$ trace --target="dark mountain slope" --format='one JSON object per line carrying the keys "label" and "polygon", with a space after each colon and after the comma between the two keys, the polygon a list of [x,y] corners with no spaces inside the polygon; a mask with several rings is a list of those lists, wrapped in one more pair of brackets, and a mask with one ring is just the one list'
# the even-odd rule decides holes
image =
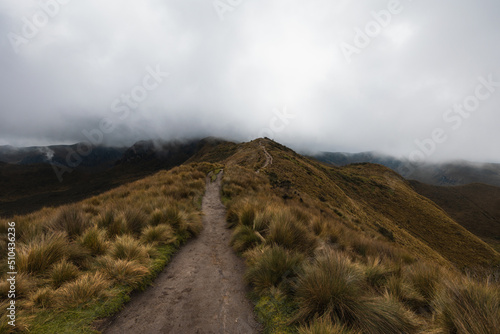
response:
{"label": "dark mountain slope", "polygon": [[[7,216],[35,211],[45,206],[56,206],[81,200],[98,194],[118,186],[150,175],[160,170],[166,170],[184,163],[189,159],[196,161],[210,161],[215,162],[225,158],[234,152],[236,144],[227,142],[221,139],[206,138],[199,140],[164,142],[158,141],[142,141],[137,143],[123,152],[119,159],[115,159],[115,149],[94,148],[91,154],[86,157],[82,157],[82,163],[62,174],[62,182],[60,182],[52,166],[48,163],[24,164],[16,164],[0,163],[0,215]],[[69,146],[56,146],[61,153],[68,152]],[[57,160],[59,155],[55,154],[52,161]],[[56,168],[61,168],[62,164]]]}
{"label": "dark mountain slope", "polygon": [[482,184],[471,184],[462,186],[444,187],[428,185],[415,181],[410,181],[411,185],[414,190],[420,194],[430,199],[438,205],[444,210],[456,221],[468,230],[490,244],[498,251],[500,250],[500,188]]}

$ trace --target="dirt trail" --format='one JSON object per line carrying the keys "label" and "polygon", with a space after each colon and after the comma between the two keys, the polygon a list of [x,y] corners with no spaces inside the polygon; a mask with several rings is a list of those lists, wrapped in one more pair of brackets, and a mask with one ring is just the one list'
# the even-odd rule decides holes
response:
{"label": "dirt trail", "polygon": [[261,172],[259,171],[265,168],[269,165],[273,163],[273,159],[272,157],[267,151],[265,147],[262,143],[263,142],[259,142],[259,144],[262,148],[264,152],[266,159],[266,160],[262,167],[258,170],[257,169],[257,173]]}
{"label": "dirt trail", "polygon": [[217,334],[221,333],[242,334],[259,333],[259,325],[254,318],[253,307],[246,297],[247,290],[243,280],[245,266],[242,259],[238,258],[229,246],[231,231],[226,228],[225,209],[220,200],[222,171],[214,182],[210,182],[210,177],[207,178],[207,189],[202,204],[204,228],[200,235],[182,248],[163,272],[156,279],[153,286],[134,298],[103,332],[107,334],[122,333],[138,333],[147,334],[162,333]]}

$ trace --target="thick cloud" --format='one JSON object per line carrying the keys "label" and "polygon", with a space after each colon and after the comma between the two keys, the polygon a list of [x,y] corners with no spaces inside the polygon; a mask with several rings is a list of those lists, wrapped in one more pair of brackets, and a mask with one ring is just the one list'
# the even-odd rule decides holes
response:
{"label": "thick cloud", "polygon": [[[500,107],[500,71],[498,66],[500,31],[500,4],[493,0],[475,2],[470,0],[418,1],[403,0],[359,2],[322,0],[308,1],[221,0],[147,1],[119,0],[96,1],[44,0],[4,0],[0,7],[0,144],[26,145],[68,143],[85,140],[85,133],[94,140],[112,144],[130,144],[139,139],[160,137],[165,139],[213,135],[243,140],[265,135],[299,149],[341,151],[374,150],[416,158],[445,159],[457,158],[485,161],[500,161]],[[465,104],[468,110],[453,109],[454,104]],[[485,86],[481,80],[491,80],[495,83]]]}

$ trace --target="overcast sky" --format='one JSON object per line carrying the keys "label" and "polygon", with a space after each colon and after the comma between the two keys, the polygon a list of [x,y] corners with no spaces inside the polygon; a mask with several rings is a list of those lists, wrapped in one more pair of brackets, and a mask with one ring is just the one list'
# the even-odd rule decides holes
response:
{"label": "overcast sky", "polygon": [[356,152],[374,150],[396,155],[444,159],[459,158],[480,161],[500,161],[500,2],[493,0],[396,1],[296,0],[105,0],[1,0],[0,8],[0,143],[20,146],[79,142],[86,139],[85,134],[96,142],[128,145],[140,139],[159,138],[167,139],[209,135],[245,140],[265,135],[297,149]]}

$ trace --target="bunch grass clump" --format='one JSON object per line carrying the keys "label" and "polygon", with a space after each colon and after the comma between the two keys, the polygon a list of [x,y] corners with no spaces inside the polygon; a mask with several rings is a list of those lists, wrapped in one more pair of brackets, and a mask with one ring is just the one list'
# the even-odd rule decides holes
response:
{"label": "bunch grass clump", "polygon": [[149,261],[149,256],[150,246],[142,245],[138,240],[133,237],[129,235],[124,235],[116,238],[110,247],[109,251],[109,255],[116,259],[122,259],[132,261],[136,261],[139,263],[143,263]]}
{"label": "bunch grass clump", "polygon": [[71,281],[75,279],[79,276],[80,272],[78,268],[73,263],[69,262],[65,259],[53,265],[51,269],[49,274],[50,280],[52,287],[56,289],[65,283]]}
{"label": "bunch grass clump", "polygon": [[174,229],[169,225],[165,224],[160,224],[153,226],[149,226],[144,229],[140,238],[141,242],[146,244],[161,245],[170,243],[174,243],[177,240]]}
{"label": "bunch grass clump", "polygon": [[54,221],[53,227],[57,230],[65,231],[70,239],[74,239],[81,234],[90,226],[90,222],[86,219],[81,209],[78,205],[70,205],[72,206],[63,207],[58,214]]}
{"label": "bunch grass clump", "polygon": [[19,272],[34,274],[40,274],[46,271],[53,264],[59,261],[65,257],[67,251],[68,245],[66,233],[60,232],[52,232],[50,233],[38,235],[26,244],[20,244],[18,249],[16,265]]}
{"label": "bunch grass clump", "polygon": [[473,281],[470,279],[465,279],[461,282],[455,281],[449,281],[434,302],[434,306],[437,311],[437,322],[444,331],[448,333],[457,333],[461,334],[470,333],[496,333],[500,327],[500,290],[497,284],[488,282],[485,283]]}
{"label": "bunch grass clump", "polygon": [[255,249],[246,253],[247,260],[249,267],[245,275],[245,280],[254,287],[255,292],[262,295],[269,291],[272,287],[278,287],[285,291],[289,291],[292,287],[294,281],[301,269],[301,265],[304,259],[303,255],[283,248],[277,245],[273,245]]}
{"label": "bunch grass clump", "polygon": [[96,225],[95,227],[88,229],[84,233],[78,240],[81,246],[82,246],[89,250],[91,255],[94,256],[103,255],[106,251],[109,245],[107,234],[106,230],[98,228]]}
{"label": "bunch grass clump", "polygon": [[133,288],[139,287],[142,283],[144,279],[149,273],[149,269],[145,266],[134,261],[130,261],[125,259],[115,259],[108,256],[104,256],[98,260],[98,265],[100,269],[106,276],[109,279],[115,283],[127,285]]}
{"label": "bunch grass clump", "polygon": [[94,273],[86,273],[82,275],[74,281],[65,284],[55,291],[55,298],[57,305],[61,308],[81,306],[81,307],[93,300],[106,296],[106,290],[112,284],[101,272],[96,272]]}

